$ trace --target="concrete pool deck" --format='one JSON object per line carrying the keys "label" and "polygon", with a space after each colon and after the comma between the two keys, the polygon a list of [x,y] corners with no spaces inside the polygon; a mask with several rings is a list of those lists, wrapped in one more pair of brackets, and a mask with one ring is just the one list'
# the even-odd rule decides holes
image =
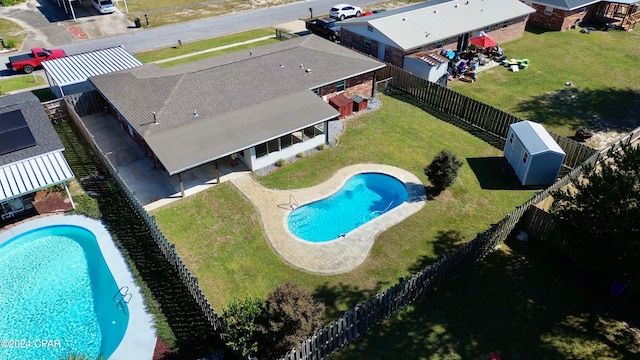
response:
{"label": "concrete pool deck", "polygon": [[[410,172],[393,166],[377,164],[357,164],[340,169],[328,180],[321,184],[308,188],[289,190],[279,190],[267,189],[249,176],[238,177],[230,180],[258,210],[266,236],[273,250],[287,263],[294,267],[310,273],[330,275],[349,272],[362,263],[368,256],[378,234],[399,223],[422,208],[425,204],[427,198],[425,188],[420,179]],[[408,192],[408,198],[406,202],[350,232],[343,238],[321,243],[313,243],[298,238],[289,231],[287,225],[287,217],[297,204],[302,205],[328,197],[336,192],[354,175],[367,172],[380,173],[390,175],[404,182]]]}
{"label": "concrete pool deck", "polygon": [[142,294],[134,279],[124,258],[112,240],[111,236],[102,223],[96,220],[77,215],[67,216],[63,215],[55,215],[32,220],[0,232],[0,245],[19,235],[39,228],[56,225],[74,225],[87,229],[95,235],[101,252],[119,289],[127,285],[129,291],[132,295],[128,303],[129,321],[123,339],[108,360],[126,360],[131,359],[133,353],[136,359],[152,359],[156,343],[156,336],[152,317],[146,310]]}

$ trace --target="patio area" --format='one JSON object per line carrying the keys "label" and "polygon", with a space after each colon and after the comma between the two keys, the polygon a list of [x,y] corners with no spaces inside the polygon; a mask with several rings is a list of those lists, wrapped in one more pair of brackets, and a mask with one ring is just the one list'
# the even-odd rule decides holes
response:
{"label": "patio area", "polygon": [[[118,173],[141,205],[148,211],[153,210],[175,201],[182,199],[182,195],[178,176],[169,176],[166,172],[155,167],[153,162],[142,149],[120,126],[110,114],[101,112],[82,117],[82,121],[103,153],[116,168]],[[181,174],[185,196],[190,196],[217,184],[216,170],[212,162],[187,171]],[[236,166],[231,166],[231,158],[228,157],[218,161],[218,168],[221,183],[236,177],[250,172],[242,163]]]}

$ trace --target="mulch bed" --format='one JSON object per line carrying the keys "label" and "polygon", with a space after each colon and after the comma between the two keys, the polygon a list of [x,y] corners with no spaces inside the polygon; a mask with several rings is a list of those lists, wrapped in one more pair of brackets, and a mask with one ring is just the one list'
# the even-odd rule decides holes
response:
{"label": "mulch bed", "polygon": [[73,208],[69,199],[66,197],[64,192],[49,192],[44,190],[36,193],[33,203],[34,207],[39,214],[63,213],[72,209]]}
{"label": "mulch bed", "polygon": [[167,344],[162,339],[158,338],[157,339],[156,346],[154,351],[153,360],[172,360],[176,358],[172,355],[172,351]]}

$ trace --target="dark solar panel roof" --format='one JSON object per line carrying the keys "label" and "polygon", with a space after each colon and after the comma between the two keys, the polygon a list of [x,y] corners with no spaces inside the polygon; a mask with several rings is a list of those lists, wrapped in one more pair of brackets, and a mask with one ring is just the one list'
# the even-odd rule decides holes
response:
{"label": "dark solar panel roof", "polygon": [[27,124],[21,110],[14,110],[6,113],[0,113],[0,155],[8,154],[9,153],[36,145],[36,141]]}

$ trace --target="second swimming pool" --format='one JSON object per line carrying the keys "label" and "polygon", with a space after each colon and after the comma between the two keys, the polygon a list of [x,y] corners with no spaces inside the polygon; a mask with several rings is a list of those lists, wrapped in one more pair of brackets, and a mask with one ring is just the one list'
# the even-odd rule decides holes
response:
{"label": "second swimming pool", "polygon": [[301,206],[290,213],[287,219],[288,228],[293,234],[301,239],[312,242],[324,242],[336,239],[394,208],[405,202],[408,197],[408,192],[404,183],[396,178],[385,174],[377,173],[361,173],[350,178],[339,191],[327,198]]}

